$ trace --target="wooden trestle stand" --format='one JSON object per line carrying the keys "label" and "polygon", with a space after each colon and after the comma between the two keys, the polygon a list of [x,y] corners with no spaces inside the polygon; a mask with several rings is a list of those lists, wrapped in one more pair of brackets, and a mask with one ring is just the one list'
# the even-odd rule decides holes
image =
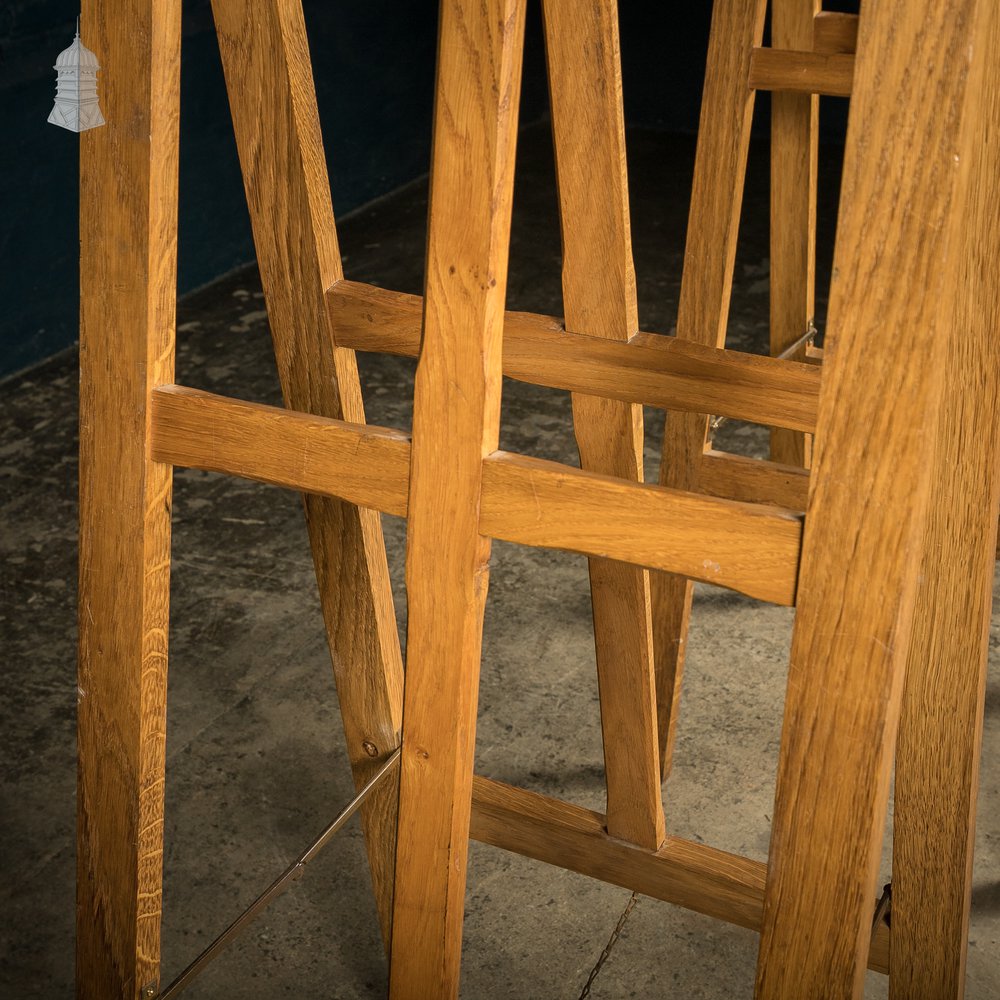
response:
{"label": "wooden trestle stand", "polygon": [[[525,0],[442,0],[424,300],[343,279],[300,0],[213,0],[286,410],[243,402],[173,385],[180,0],[86,0],[82,33],[101,61],[106,127],[82,134],[81,448],[78,996],[100,1000],[159,996],[159,942],[172,466],[211,469],[302,490],[354,777],[362,787],[402,743],[399,790],[383,781],[362,809],[394,1000],[457,995],[468,836],[761,931],[756,998],[860,997],[866,965],[888,972],[894,999],[962,997],[986,642],[998,510],[998,351],[1000,16],[995,0],[866,0],[859,20],[818,13],[816,0],[773,0],[774,49],[760,48],[767,0],[715,0],[676,339],[638,332],[630,241],[615,0],[543,0],[563,235],[565,320],[503,311]],[[492,537],[589,556],[609,796],[606,816],[472,775],[482,618]],[[666,835],[661,791],[693,579],[797,608],[768,865]],[[754,91],[774,90],[772,321],[775,354],[795,345],[811,316],[816,93],[852,94],[824,365],[723,350]],[[582,469],[497,451],[501,375],[570,390]],[[354,349],[419,356],[412,433],[364,425]],[[378,511],[408,517],[406,693]],[[706,450],[707,413],[773,426],[775,464]],[[897,759],[891,930],[871,922],[893,753]],[[670,410],[660,487],[641,485],[641,403]]]}

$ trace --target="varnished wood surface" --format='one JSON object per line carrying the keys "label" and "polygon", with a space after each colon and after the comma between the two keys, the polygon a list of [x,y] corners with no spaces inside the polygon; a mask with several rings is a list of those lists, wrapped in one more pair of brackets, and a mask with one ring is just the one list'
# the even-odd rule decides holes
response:
{"label": "varnished wood surface", "polygon": [[[680,838],[669,836],[656,852],[609,837],[604,816],[577,806],[478,776],[474,779],[471,835],[476,840],[564,868],[754,930],[760,927],[766,869],[763,863]],[[889,931],[883,924],[873,941],[868,966],[877,971],[888,971]]]}
{"label": "varnished wood surface", "polygon": [[847,53],[851,54],[856,53],[859,15],[838,12],[822,11],[817,13],[814,20],[813,43],[814,51],[824,53]]}
{"label": "varnished wood surface", "polygon": [[[777,357],[800,339],[814,319],[819,96],[778,90],[771,97],[770,280],[770,354]],[[774,48],[807,49],[813,43],[814,17],[820,9],[820,0],[772,0],[771,37]],[[773,426],[770,435],[770,457],[774,462],[808,467],[810,442],[804,434]],[[805,344],[793,357],[796,361],[805,359]]]}
{"label": "varnished wood surface", "polygon": [[797,511],[804,511],[807,505],[809,474],[805,469],[708,449],[702,458],[699,473],[699,489],[706,494],[744,502],[772,504]]}
{"label": "varnished wood surface", "polygon": [[770,48],[756,48],[753,53],[749,78],[750,86],[759,90],[780,91],[846,97],[851,95],[854,75],[854,56],[849,54]]}
{"label": "varnished wood surface", "polygon": [[81,33],[101,62],[100,95],[106,125],[80,135],[81,310],[80,315],[80,508],[76,956],[77,996],[89,1000],[135,1000],[143,986],[157,984],[159,973],[172,469],[151,460],[147,452],[150,389],[173,378],[176,283],[176,229],[180,39],[180,0],[110,2],[91,0],[83,5]]}
{"label": "varnished wood surface", "polygon": [[[365,420],[355,359],[351,351],[337,348],[325,301],[325,288],[343,277],[303,16],[300,0],[213,0],[213,8],[284,401],[291,409],[362,424]],[[402,664],[380,520],[377,513],[331,497],[304,495],[306,518],[353,776],[358,788],[368,781],[399,741],[402,701]],[[392,782],[384,782],[367,800],[361,812],[384,941],[389,940],[397,798]]]}
{"label": "varnished wood surface", "polygon": [[[523,312],[506,312],[504,323],[503,360],[504,374],[519,381],[634,403],[696,413],[711,412],[736,419],[808,431],[814,430],[820,377],[812,366],[726,350],[689,339],[639,332],[622,342],[566,331],[558,318]],[[327,293],[330,312],[339,344],[355,349],[414,357],[418,356],[423,298],[346,280],[334,284]]]}
{"label": "varnished wood surface", "polygon": [[1000,17],[995,4],[981,4],[971,37],[986,51],[968,85],[982,96],[978,117],[966,111],[972,175],[965,198],[952,209],[968,222],[961,230],[963,266],[957,277],[955,328],[945,370],[945,388],[931,477],[931,510],[906,677],[896,757],[893,841],[893,929],[898,932],[892,955],[890,995],[894,1000],[960,1000],[964,997],[975,826],[1000,488],[1000,424],[1000,347],[996,335],[1000,304],[997,262],[1000,257],[1000,221],[997,214],[1000,182],[1000,79],[995,60],[1000,46]]}
{"label": "varnished wood surface", "polygon": [[[967,336],[956,320],[956,300],[961,294],[966,195],[973,157],[973,138],[983,129],[976,61],[994,57],[976,43],[979,0],[911,0],[905,4],[874,4],[862,16],[835,256],[820,411],[789,674],[756,987],[758,1000],[804,996],[861,997],[903,680],[911,633],[935,449],[935,420],[942,404],[943,373],[955,354],[954,338]],[[905,331],[908,350],[900,352],[897,336]]]}
{"label": "varnished wood surface", "polygon": [[479,517],[484,457],[496,449],[499,431],[504,308],[524,22],[524,0],[445,0],[441,3],[422,346],[415,383],[406,568],[408,611],[407,659],[390,984],[391,1000],[445,1000],[458,995],[483,613],[488,583],[490,541],[480,534]]}
{"label": "varnished wood surface", "polygon": [[802,523],[799,515],[776,507],[743,504],[652,486],[642,486],[576,470],[560,464],[501,452],[484,462],[481,529],[493,537],[529,545],[556,548],[631,562],[724,586],[770,602],[787,605],[794,604]]}
{"label": "varnished wood surface", "polygon": [[339,498],[356,505],[399,516],[406,517],[410,454],[409,436],[396,430],[306,415],[284,409],[232,399],[181,386],[164,386],[153,390],[151,449],[155,461],[220,472],[321,496]]}
{"label": "varnished wood surface", "polygon": [[[483,459],[478,530],[484,535],[524,544],[561,549],[681,573],[781,604],[793,604],[802,515],[777,506],[742,503],[632,483],[553,462],[497,451]],[[391,514],[407,517],[410,464],[410,440],[400,431],[290,412],[281,408],[244,402],[179,386],[165,386],[153,391],[152,450],[158,461],[221,472],[302,491],[336,497]]]}
{"label": "varnished wood surface", "polygon": [[[562,282],[566,327],[579,333],[624,344],[639,329],[630,229],[617,8],[617,0],[602,0],[582,6],[575,0],[543,0],[543,11],[562,241]],[[607,560],[590,559],[589,568],[607,791],[607,821],[610,834],[654,850],[665,836],[658,753],[652,637],[648,572],[640,567]],[[574,392],[572,399],[574,427],[582,469],[642,483],[643,416],[638,404]]]}
{"label": "varnished wood surface", "polygon": [[654,851],[609,836],[604,815],[567,803],[478,776],[475,780],[472,835],[476,840],[584,874],[745,927],[756,929],[759,925],[765,881],[765,864],[671,836]]}
{"label": "varnished wood surface", "polygon": [[[748,85],[751,51],[761,44],[767,0],[714,0],[677,319],[677,338],[711,348],[724,348],[755,92]],[[668,774],[676,729],[692,591],[690,582],[683,577],[654,574],[651,580],[661,766],[664,775]],[[706,414],[719,412],[714,408],[699,412],[667,414],[660,468],[660,484],[680,490],[696,490],[708,426]]]}

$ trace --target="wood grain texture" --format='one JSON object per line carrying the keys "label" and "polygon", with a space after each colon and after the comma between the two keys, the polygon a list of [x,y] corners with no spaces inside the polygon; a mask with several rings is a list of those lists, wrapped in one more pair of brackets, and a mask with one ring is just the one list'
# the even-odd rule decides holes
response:
{"label": "wood grain texture", "polygon": [[[819,96],[779,90],[771,96],[770,278],[770,354],[776,357],[801,338],[814,319]],[[807,49],[813,41],[814,17],[820,9],[820,0],[772,0],[771,30],[773,47],[788,49]],[[775,427],[770,432],[770,456],[774,462],[808,467],[811,442],[803,434]],[[805,360],[805,344],[792,358]]]}
{"label": "wood grain texture", "polygon": [[[566,326],[577,333],[626,343],[638,328],[635,279],[630,232],[617,10],[617,0],[580,5],[573,0],[543,0],[543,12],[562,239],[562,283]],[[591,559],[589,565],[607,791],[607,822],[610,835],[656,850],[665,836],[658,753],[649,581],[646,570],[619,562]],[[641,405],[574,392],[572,399],[574,427],[582,469],[642,483],[643,419]]]}
{"label": "wood grain texture", "polygon": [[[801,535],[801,515],[775,506],[754,506],[642,485],[526,456],[496,452],[483,459],[479,531],[486,536],[670,570],[787,605],[794,601],[798,541]],[[411,454],[408,436],[396,430],[346,422],[223,397],[181,386],[162,386],[152,392],[151,451],[156,461],[220,472],[309,493],[330,496],[398,516],[407,517]]]}
{"label": "wood grain texture", "polygon": [[964,995],[976,812],[1000,488],[1000,435],[996,416],[1000,410],[1000,344],[995,336],[1000,313],[997,261],[1000,257],[1000,224],[996,209],[1000,195],[1000,84],[995,55],[1000,47],[1000,17],[995,4],[981,4],[972,34],[979,58],[968,87],[983,96],[978,115],[965,112],[972,177],[963,205],[952,210],[967,222],[961,249],[963,267],[958,277],[956,335],[951,339],[931,482],[930,516],[905,684],[896,757],[892,924],[896,942],[891,957],[890,996],[895,1000],[960,1000]]}
{"label": "wood grain texture", "polygon": [[804,511],[807,505],[809,477],[808,471],[799,467],[780,464],[712,450],[707,450],[702,458],[699,473],[699,490],[709,495],[745,502],[771,504],[797,511]]}
{"label": "wood grain texture", "polygon": [[837,12],[820,11],[814,18],[813,43],[814,51],[824,53],[846,53],[851,54],[856,53],[859,15]]}
{"label": "wood grain texture", "polygon": [[82,34],[101,62],[100,94],[107,125],[80,135],[81,310],[80,315],[80,508],[76,957],[77,996],[89,1000],[134,1000],[145,985],[158,983],[159,971],[172,469],[149,459],[150,388],[173,377],[176,285],[176,230],[180,31],[180,0],[111,3],[91,0],[83,5]]}
{"label": "wood grain texture", "polygon": [[[752,48],[761,44],[767,0],[716,0],[712,15],[677,322],[677,338],[713,348],[724,347],[755,92],[747,85]],[[691,583],[683,577],[654,574],[651,579],[661,772],[668,775],[676,727],[692,592]],[[707,416],[697,413],[671,413],[667,415],[660,469],[660,484],[680,490],[695,490],[708,428]]]}
{"label": "wood grain texture", "polygon": [[483,612],[487,589],[490,540],[480,535],[479,514],[483,458],[495,450],[499,434],[502,337],[524,21],[524,0],[445,0],[441,3],[422,348],[415,383],[406,573],[408,604],[407,662],[390,985],[391,1000],[445,1000],[458,994]]}
{"label": "wood grain texture", "polygon": [[[764,864],[691,841],[669,836],[656,852],[608,836],[605,815],[479,776],[474,779],[471,836],[476,840],[564,868],[754,930],[760,927],[766,871]],[[884,924],[872,944],[869,967],[876,971],[887,972],[890,934]]]}
{"label": "wood grain texture", "polygon": [[851,95],[854,75],[854,55],[840,53],[830,53],[774,48],[756,48],[753,53],[750,69],[749,84],[753,89],[846,97]]}
{"label": "wood grain texture", "polygon": [[[325,303],[325,289],[342,275],[305,29],[300,0],[212,0],[280,381],[286,406],[294,410],[363,424],[364,415],[354,353],[337,347]],[[364,785],[398,744],[401,725],[402,665],[379,514],[337,499],[305,495],[305,511],[355,786]],[[362,819],[384,940],[389,940],[396,817],[396,792],[392,782],[384,782],[362,806]]]}
{"label": "wood grain texture", "polygon": [[339,498],[356,505],[403,517],[407,514],[410,453],[410,438],[400,431],[302,414],[284,409],[241,401],[173,384],[155,389],[152,395],[151,453],[155,461],[229,474],[307,493]]}
{"label": "wood grain texture", "polygon": [[647,849],[609,836],[605,816],[578,806],[477,776],[474,783],[472,835],[476,840],[565,868],[750,929],[759,928],[766,872],[766,865],[700,844],[669,836],[657,850]]}
{"label": "wood grain texture", "polygon": [[784,605],[794,604],[802,516],[771,506],[755,506],[652,486],[638,485],[535,458],[499,452],[484,462],[480,529],[487,535],[522,544],[554,548],[614,559],[671,572],[734,589],[760,599]]}
{"label": "wood grain texture", "polygon": [[[851,108],[833,276],[825,365],[786,702],[756,988],[758,1000],[804,996],[861,997],[900,702],[917,590],[944,372],[958,338],[967,335],[954,316],[961,285],[966,199],[975,131],[983,126],[974,71],[986,53],[975,43],[979,0],[961,0],[945,5],[926,0],[900,0],[867,8],[860,26],[856,83]],[[908,350],[900,353],[897,338],[905,331]]]}
{"label": "wood grain texture", "polygon": [[[820,378],[812,366],[723,349],[671,336],[639,332],[622,342],[566,331],[559,318],[523,312],[506,312],[504,321],[503,374],[520,381],[626,402],[696,413],[713,413],[756,423],[814,431]],[[419,350],[423,298],[344,279],[328,289],[328,303],[339,344],[353,349],[416,357]]]}

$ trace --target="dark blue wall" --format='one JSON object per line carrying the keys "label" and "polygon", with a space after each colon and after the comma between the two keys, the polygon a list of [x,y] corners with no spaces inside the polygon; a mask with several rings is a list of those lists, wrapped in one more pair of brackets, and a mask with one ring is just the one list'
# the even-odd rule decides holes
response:
{"label": "dark blue wall", "polygon": [[[70,43],[79,0],[0,0],[0,369],[0,375],[16,371],[74,343],[78,330],[78,136],[46,123],[54,92],[56,54]],[[436,27],[437,0],[304,0],[335,206],[338,216],[424,173],[428,167]],[[208,0],[184,0],[179,231],[179,293],[186,292],[253,258],[253,247]],[[620,10],[626,116],[628,123],[688,133],[697,127],[711,4],[654,0],[623,0]],[[530,0],[521,123],[536,121],[546,114],[543,50],[538,0]],[[838,135],[844,114],[836,111],[825,119]],[[827,8],[850,7],[858,0],[828,0]],[[758,125],[766,126],[767,101],[763,101]]]}
{"label": "dark blue wall", "polygon": [[[78,136],[46,123],[54,93],[54,57],[72,41],[77,4],[72,0],[1,0],[0,11],[0,183],[0,374],[16,371],[72,344],[76,338],[78,306]],[[355,2],[305,1],[336,209],[339,215],[427,171],[433,78],[436,6],[423,0],[366,0]],[[179,292],[189,290],[254,257],[252,242],[208,0],[184,0],[180,192]]]}

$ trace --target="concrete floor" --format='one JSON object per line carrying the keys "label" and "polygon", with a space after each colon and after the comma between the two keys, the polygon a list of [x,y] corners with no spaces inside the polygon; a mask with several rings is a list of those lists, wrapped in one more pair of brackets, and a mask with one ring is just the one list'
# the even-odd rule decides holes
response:
{"label": "concrete floor", "polygon": [[[299,500],[290,493],[192,470],[175,475],[162,980],[166,983],[301,850],[350,797],[352,790]],[[64,356],[5,384],[0,395],[0,657],[0,998],[70,996],[73,980],[75,719],[76,358]],[[479,772],[595,808],[603,807],[603,768],[585,560],[574,556],[496,544],[486,621],[477,752]],[[792,612],[719,590],[698,587],[675,769],[664,790],[670,832],[762,859],[766,856]],[[625,891],[476,844],[471,849],[462,988],[464,998],[576,998],[630,897]],[[191,997],[371,998],[384,995],[387,974],[356,820],[285,895],[185,994]],[[640,900],[589,994],[602,1000],[642,996],[727,999],[751,995],[756,935],[649,899]],[[259,279],[249,268],[187,298],[179,308],[178,381],[254,400],[279,401]],[[676,311],[692,147],[690,140],[637,132],[630,136],[633,212],[642,327],[668,333]],[[508,302],[511,308],[559,313],[559,242],[548,135],[537,128],[522,134]],[[967,998],[1000,997],[1000,684],[994,669],[988,689]],[[353,216],[340,227],[348,277],[419,292],[426,212],[425,185],[417,183]],[[744,350],[764,350],[767,312],[766,164],[758,148],[749,184],[729,340]],[[576,462],[567,394],[507,383],[501,446],[545,457]],[[368,418],[377,424],[408,427],[413,364],[398,359],[361,357]],[[405,635],[402,521],[384,519],[401,629]],[[729,423],[718,438],[722,447],[758,455],[765,443],[761,429]],[[835,190],[824,180],[820,230],[828,244]],[[650,412],[647,461],[654,474],[662,420]],[[871,973],[868,996],[886,996],[885,980]]]}

